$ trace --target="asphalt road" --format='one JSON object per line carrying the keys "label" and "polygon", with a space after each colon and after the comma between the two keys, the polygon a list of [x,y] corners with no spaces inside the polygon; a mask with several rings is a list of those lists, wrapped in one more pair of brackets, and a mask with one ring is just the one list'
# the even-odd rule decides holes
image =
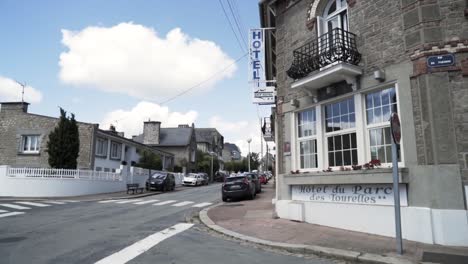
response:
{"label": "asphalt road", "polygon": [[[296,263],[336,263],[336,261],[311,257],[304,258],[263,249],[250,244],[242,243],[211,234],[202,224],[186,224],[185,219],[203,208],[220,201],[220,184],[214,184],[209,186],[185,188],[179,191],[141,198],[135,201],[93,202],[67,202],[63,204],[59,202],[38,202],[49,206],[40,207],[36,204],[21,204],[16,201],[0,201],[0,212],[24,212],[24,214],[0,217],[0,263],[38,263],[116,263],[188,263],[192,264],[219,263],[267,263],[271,264]],[[30,209],[11,208],[17,206]]]}

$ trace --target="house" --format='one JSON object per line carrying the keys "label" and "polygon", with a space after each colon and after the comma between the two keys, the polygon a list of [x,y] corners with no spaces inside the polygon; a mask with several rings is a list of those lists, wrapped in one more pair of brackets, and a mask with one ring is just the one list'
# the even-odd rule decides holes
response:
{"label": "house", "polygon": [[227,143],[227,141],[224,145],[222,153],[222,155],[224,162],[238,161],[242,159],[241,153],[240,150],[237,145],[236,145],[232,143]]}
{"label": "house", "polygon": [[[13,167],[49,167],[48,161],[47,144],[50,132],[55,128],[59,120],[58,118],[34,114],[28,112],[29,103],[23,102],[2,102],[0,112],[0,165],[9,165]],[[116,132],[115,129],[107,130],[99,129],[98,124],[94,124],[81,122],[77,122],[78,126],[80,143],[79,156],[77,160],[77,169],[89,169],[99,171],[115,172],[123,164],[130,164],[139,162],[140,154],[144,151],[150,151],[161,157],[163,165],[163,169],[172,169],[173,163],[174,155],[168,152],[155,148],[151,148],[140,143],[124,137],[122,133]]]}
{"label": "house", "polygon": [[197,145],[197,149],[202,151],[206,153],[213,152],[219,157],[221,158],[224,145],[224,137],[218,132],[216,128],[195,128],[196,139]]}
{"label": "house", "polygon": [[[387,236],[394,236],[394,218],[392,176],[392,136],[389,119],[393,111],[399,114],[401,129],[401,143],[397,151],[399,174],[403,239],[433,244],[468,246],[468,88],[468,21],[466,1],[435,0],[431,1],[295,0],[262,0],[259,4],[261,27],[266,28],[264,36],[266,80],[276,80],[275,130],[277,185],[275,209],[279,217],[332,227]],[[365,163],[381,164],[378,168],[363,170]]]}
{"label": "house", "polygon": [[174,166],[180,167],[184,173],[187,172],[196,172],[196,154],[197,144],[196,142],[195,127],[193,123],[192,126],[186,125],[179,125],[178,127],[168,128],[161,128],[161,122],[157,121],[149,121],[144,122],[143,133],[142,135],[133,136],[133,140],[144,144],[147,146],[168,152],[174,154]]}

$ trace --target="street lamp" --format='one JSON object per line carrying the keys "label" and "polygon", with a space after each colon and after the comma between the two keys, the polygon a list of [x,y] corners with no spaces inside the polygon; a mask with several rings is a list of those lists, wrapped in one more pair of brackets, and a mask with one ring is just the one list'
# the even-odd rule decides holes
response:
{"label": "street lamp", "polygon": [[250,144],[252,140],[250,137],[248,140],[247,138],[248,146],[248,168],[249,172],[251,172],[250,161]]}

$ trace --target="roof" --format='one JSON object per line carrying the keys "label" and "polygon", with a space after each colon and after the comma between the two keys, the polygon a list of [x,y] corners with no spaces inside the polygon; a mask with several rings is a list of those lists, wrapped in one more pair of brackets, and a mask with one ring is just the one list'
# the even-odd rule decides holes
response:
{"label": "roof", "polygon": [[204,142],[212,144],[213,142],[213,137],[215,134],[219,134],[220,135],[216,128],[197,128],[195,129],[196,141],[197,143],[202,142]]}
{"label": "roof", "polygon": [[192,133],[192,129],[191,127],[187,128],[183,127],[184,128],[178,127],[176,128],[161,128],[160,130],[159,143],[157,146],[186,146],[190,144]]}

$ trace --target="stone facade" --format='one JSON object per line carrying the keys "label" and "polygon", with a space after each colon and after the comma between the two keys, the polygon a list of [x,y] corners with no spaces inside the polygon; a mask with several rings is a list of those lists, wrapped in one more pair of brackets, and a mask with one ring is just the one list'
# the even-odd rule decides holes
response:
{"label": "stone facade", "polygon": [[[3,104],[0,113],[0,164],[5,165],[10,165],[14,167],[49,167],[48,163],[47,144],[49,134],[56,126],[58,122],[58,118],[44,116],[27,113],[27,109],[21,108],[22,102],[15,104]],[[80,138],[80,147],[79,156],[77,162],[77,167],[81,169],[91,169],[94,167],[93,160],[93,149],[94,135],[97,125],[78,122]],[[35,154],[24,154],[20,152],[20,148],[22,135],[39,135],[40,142],[39,153]]]}

